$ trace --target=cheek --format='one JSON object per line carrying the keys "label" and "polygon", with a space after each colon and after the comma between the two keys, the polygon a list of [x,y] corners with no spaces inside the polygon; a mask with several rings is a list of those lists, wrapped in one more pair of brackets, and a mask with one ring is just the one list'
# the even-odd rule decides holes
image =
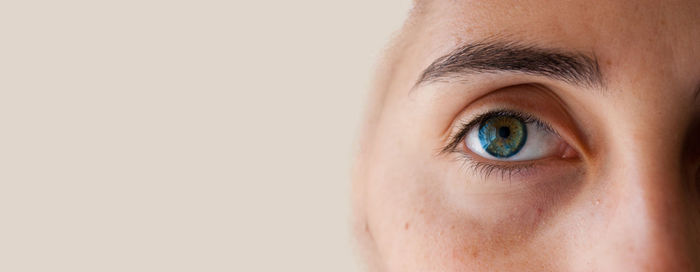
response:
{"label": "cheek", "polygon": [[[563,245],[547,233],[557,223],[553,219],[576,191],[574,186],[541,186],[527,193],[498,194],[470,194],[466,187],[450,186],[448,169],[434,172],[400,171],[390,179],[375,182],[385,185],[376,187],[373,221],[377,228],[376,241],[388,266],[396,271],[432,271],[439,267],[444,271],[487,270],[512,268],[511,265],[527,263],[539,267],[555,268],[557,248]],[[401,169],[425,169],[430,167],[404,167]],[[431,169],[441,169],[436,165]]]}
{"label": "cheek", "polygon": [[[371,248],[376,249],[376,254],[370,257],[370,263],[378,263],[379,271],[414,271],[423,264],[428,265],[432,263],[426,257],[424,246],[432,234],[420,230],[426,216],[433,216],[435,212],[427,210],[434,205],[425,203],[439,193],[439,180],[424,171],[428,169],[435,169],[435,161],[418,154],[417,150],[425,150],[425,147],[403,144],[414,135],[404,133],[400,135],[398,128],[380,134],[372,148],[365,158],[367,173],[363,182],[366,186],[364,194],[366,221],[368,228],[366,236],[371,237]],[[419,143],[428,141],[411,140],[410,142]]]}
{"label": "cheek", "polygon": [[510,268],[514,265],[521,269],[523,263],[540,266],[545,265],[553,265],[550,259],[555,251],[534,242],[538,228],[536,226],[546,215],[547,211],[543,208],[514,211],[503,215],[501,219],[493,222],[483,222],[475,218],[463,216],[444,208],[441,203],[426,200],[423,207],[401,218],[395,217],[390,224],[395,226],[384,230],[385,239],[380,241],[395,245],[387,254],[389,267],[397,269],[391,271],[437,271],[436,267],[440,271],[497,271]]}

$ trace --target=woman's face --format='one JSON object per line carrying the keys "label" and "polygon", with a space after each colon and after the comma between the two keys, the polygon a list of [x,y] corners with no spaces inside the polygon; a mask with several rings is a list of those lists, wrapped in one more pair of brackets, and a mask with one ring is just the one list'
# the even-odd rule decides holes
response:
{"label": "woman's face", "polygon": [[355,172],[353,194],[357,233],[370,267],[379,271],[687,271],[700,270],[700,1],[419,1],[389,50],[377,77]]}

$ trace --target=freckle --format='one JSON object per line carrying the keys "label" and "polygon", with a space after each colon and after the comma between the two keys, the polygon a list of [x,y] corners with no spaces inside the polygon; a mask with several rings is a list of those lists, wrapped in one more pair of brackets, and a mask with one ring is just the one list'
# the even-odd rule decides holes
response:
{"label": "freckle", "polygon": [[409,222],[406,222],[404,226],[404,229],[407,230],[408,230],[410,226]]}
{"label": "freckle", "polygon": [[479,252],[477,248],[474,248],[471,253],[472,257],[474,258],[478,258],[479,254]]}

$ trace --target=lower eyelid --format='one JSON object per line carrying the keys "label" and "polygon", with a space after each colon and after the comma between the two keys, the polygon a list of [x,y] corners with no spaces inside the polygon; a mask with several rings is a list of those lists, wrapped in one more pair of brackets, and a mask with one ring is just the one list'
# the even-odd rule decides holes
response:
{"label": "lower eyelid", "polygon": [[538,174],[538,164],[531,162],[521,162],[517,161],[513,162],[509,162],[486,160],[473,153],[470,153],[458,151],[458,159],[461,164],[460,166],[463,171],[471,176],[479,177],[483,180],[486,180],[492,177],[496,177],[505,180],[518,180]]}
{"label": "lower eyelid", "polygon": [[[576,161],[550,158],[536,161],[498,161],[488,160],[468,151],[456,151],[461,171],[469,176],[490,184],[494,178],[500,181],[508,181],[508,190],[517,190],[517,187],[528,186],[548,180],[554,180],[561,175],[567,173],[580,173],[580,171],[574,171],[575,167],[578,167]],[[516,186],[512,185],[520,184]]]}

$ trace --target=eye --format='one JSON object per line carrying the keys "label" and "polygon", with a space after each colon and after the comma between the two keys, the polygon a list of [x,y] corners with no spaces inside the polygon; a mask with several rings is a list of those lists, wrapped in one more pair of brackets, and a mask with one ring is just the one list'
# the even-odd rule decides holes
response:
{"label": "eye", "polygon": [[524,161],[540,159],[565,153],[569,147],[549,126],[528,116],[517,113],[497,112],[476,119],[481,120],[469,128],[463,140],[467,148],[476,154],[487,159],[505,161]]}

